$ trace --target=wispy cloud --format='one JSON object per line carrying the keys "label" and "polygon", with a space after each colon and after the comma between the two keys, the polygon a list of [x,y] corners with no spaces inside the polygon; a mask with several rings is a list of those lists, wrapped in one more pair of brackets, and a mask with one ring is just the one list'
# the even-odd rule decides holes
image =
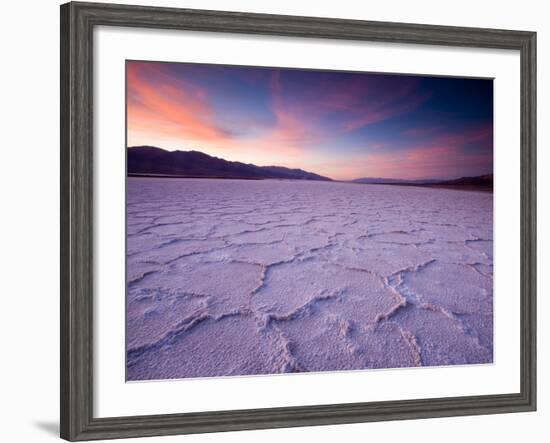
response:
{"label": "wispy cloud", "polygon": [[156,64],[133,62],[128,64],[127,72],[128,98],[127,108],[128,116],[128,132],[137,131],[141,133],[152,133],[157,136],[179,137],[184,140],[192,139],[226,143],[231,137],[231,133],[216,125],[214,110],[209,103],[207,92],[202,88],[183,79],[175,79],[167,75]]}
{"label": "wispy cloud", "polygon": [[342,91],[336,91],[329,100],[329,104],[334,108],[347,111],[348,115],[347,121],[343,123],[344,130],[349,132],[405,114],[415,111],[431,97],[431,92],[419,92],[418,87],[418,80],[404,77],[396,77],[389,80],[383,77],[375,76],[368,81],[356,80]]}
{"label": "wispy cloud", "polygon": [[[411,133],[424,137],[424,139],[407,141],[402,149],[394,151],[378,151],[365,156],[363,166],[370,176],[413,179],[454,177],[487,173],[492,164],[492,150],[485,147],[492,147],[493,130],[490,122],[472,128],[464,129],[459,132],[442,132],[433,136],[434,130],[442,131],[442,128],[431,130],[415,130]],[[473,144],[475,149],[467,150],[467,146]],[[483,145],[483,149],[479,148],[479,144]],[[405,132],[411,134],[410,130]]]}

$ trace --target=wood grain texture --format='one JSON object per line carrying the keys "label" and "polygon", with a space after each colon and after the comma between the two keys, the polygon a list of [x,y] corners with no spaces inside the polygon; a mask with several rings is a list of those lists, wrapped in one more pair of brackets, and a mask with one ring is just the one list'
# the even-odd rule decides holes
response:
{"label": "wood grain texture", "polygon": [[[69,3],[61,6],[61,157],[61,275],[61,393],[61,437],[70,441],[316,425],[527,411],[535,410],[536,406],[536,34],[532,32],[302,17],[87,3]],[[215,412],[103,418],[93,418],[93,168],[92,40],[94,26],[99,25],[225,32],[319,38],[508,49],[518,50],[521,55],[521,294],[521,392],[516,394],[395,401]]]}

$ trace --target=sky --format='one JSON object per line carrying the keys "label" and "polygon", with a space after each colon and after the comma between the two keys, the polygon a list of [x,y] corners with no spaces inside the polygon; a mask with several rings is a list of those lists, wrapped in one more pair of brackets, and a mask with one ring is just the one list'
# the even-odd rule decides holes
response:
{"label": "sky", "polygon": [[299,168],[338,180],[348,180],[365,177],[409,179],[447,179],[493,173],[493,80],[478,79],[371,73],[158,62],[128,61],[126,65],[127,83],[127,146],[154,146],[168,150],[198,151],[228,160],[255,164],[261,166],[273,165]]}

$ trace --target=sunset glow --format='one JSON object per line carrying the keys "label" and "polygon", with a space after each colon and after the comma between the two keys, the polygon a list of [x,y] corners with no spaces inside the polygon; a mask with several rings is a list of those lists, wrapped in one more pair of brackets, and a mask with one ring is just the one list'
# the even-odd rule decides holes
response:
{"label": "sunset glow", "polygon": [[340,180],[370,177],[409,179],[437,178],[444,179],[493,173],[493,80],[288,69],[129,61],[127,65],[127,147],[146,145],[171,150],[194,150],[225,159],[264,166],[271,165],[299,168]]}

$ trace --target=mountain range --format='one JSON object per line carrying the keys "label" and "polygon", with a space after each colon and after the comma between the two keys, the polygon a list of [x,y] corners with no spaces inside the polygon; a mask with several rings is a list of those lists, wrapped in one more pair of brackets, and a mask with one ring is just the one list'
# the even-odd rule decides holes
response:
{"label": "mountain range", "polygon": [[294,169],[278,166],[259,166],[239,162],[229,161],[208,155],[198,151],[169,151],[153,146],[128,147],[127,154],[127,172],[129,176],[164,176],[171,177],[220,178],[261,179],[282,179],[331,181],[330,178],[299,169]]}
{"label": "mountain range", "polygon": [[[129,176],[181,177],[192,178],[266,179],[282,179],[332,181],[330,178],[300,169],[295,169],[279,166],[259,166],[252,164],[226,160],[208,155],[198,151],[169,151],[153,146],[138,146],[127,148],[127,172]],[[489,191],[493,189],[493,173],[474,177],[465,177],[449,180],[430,179],[418,180],[412,180],[368,177],[351,180],[352,183],[435,187],[445,187],[457,189],[485,190]]]}
{"label": "mountain range", "polygon": [[370,184],[406,185],[411,186],[444,187],[466,189],[493,190],[493,174],[485,174],[485,175],[470,177],[465,177],[449,180],[428,179],[422,180],[409,180],[397,179],[375,178],[362,178],[351,180],[355,183]]}

